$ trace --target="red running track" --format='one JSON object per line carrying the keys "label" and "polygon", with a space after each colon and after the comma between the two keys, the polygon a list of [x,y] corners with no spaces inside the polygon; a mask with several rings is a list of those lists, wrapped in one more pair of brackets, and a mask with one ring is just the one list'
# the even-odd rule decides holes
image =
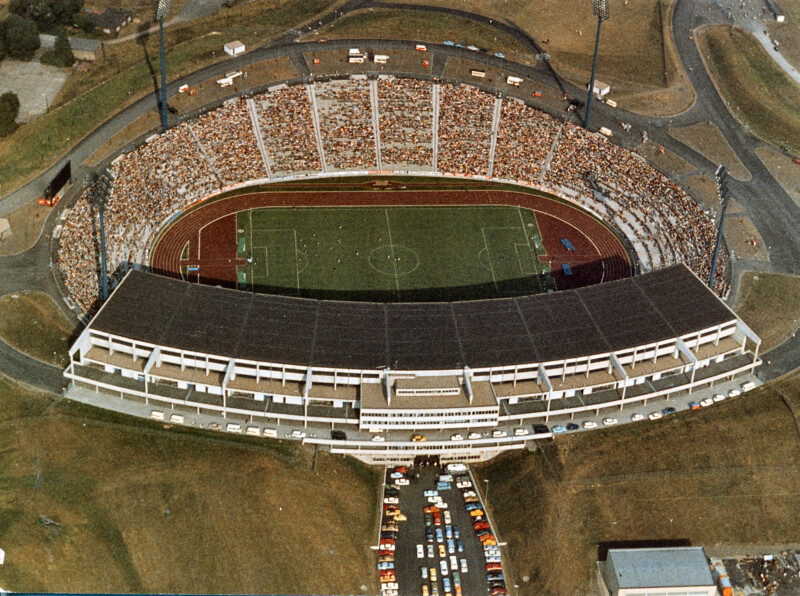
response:
{"label": "red running track", "polygon": [[[618,237],[600,221],[577,207],[551,198],[528,193],[502,190],[458,190],[310,191],[259,192],[216,199],[193,207],[170,225],[161,235],[152,252],[150,266],[155,272],[179,278],[181,265],[199,265],[203,276],[194,280],[236,287],[236,267],[243,262],[236,259],[236,212],[263,207],[310,206],[504,205],[526,208],[534,211],[547,256],[539,258],[549,260],[557,288],[570,289],[628,277],[632,274],[630,259]],[[562,270],[562,263],[569,263],[574,275],[566,277]],[[566,237],[576,250],[568,251],[559,241]],[[181,255],[188,242],[190,248],[188,261],[181,261]]]}

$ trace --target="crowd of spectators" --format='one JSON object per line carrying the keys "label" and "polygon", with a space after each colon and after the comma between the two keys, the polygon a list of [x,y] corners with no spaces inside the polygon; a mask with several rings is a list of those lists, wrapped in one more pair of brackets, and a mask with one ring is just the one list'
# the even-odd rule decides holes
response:
{"label": "crowd of spectators", "polygon": [[192,121],[192,130],[203,148],[205,154],[211,162],[215,171],[223,180],[226,185],[268,177],[253,129],[252,123],[246,100],[239,98]]}
{"label": "crowd of spectators", "polygon": [[443,84],[440,89],[440,106],[438,139],[439,143],[437,165],[439,171],[458,174],[484,175],[488,173],[489,159],[495,104],[495,98],[471,86]]}
{"label": "crowd of spectators", "polygon": [[389,77],[379,79],[377,84],[380,139],[383,169],[391,169],[394,165],[401,169],[409,166],[432,167],[433,153],[433,87],[430,82],[411,79],[402,79]]}
{"label": "crowd of spectators", "polygon": [[321,160],[314,129],[312,107],[306,88],[303,84],[274,90],[254,97],[261,135],[267,151],[273,176],[313,172],[318,172],[322,170]]}
{"label": "crowd of spectators", "polygon": [[[547,184],[556,187],[566,187],[577,193],[578,198],[595,196],[595,191],[613,200],[607,203],[633,213],[642,221],[649,221],[650,226],[635,229],[635,233],[642,236],[630,240],[644,242],[651,247],[660,247],[661,255],[655,260],[664,266],[679,261],[684,262],[703,279],[709,279],[711,259],[716,238],[716,227],[713,220],[687,192],[651,166],[639,156],[611,143],[600,135],[591,133],[578,126],[567,123],[564,127],[545,178]],[[717,293],[723,296],[728,290],[725,280],[726,255],[719,261],[715,286]]]}
{"label": "crowd of spectators", "polygon": [[[708,278],[716,234],[714,220],[681,188],[637,156],[580,127],[559,120],[509,98],[503,102],[498,125],[493,177],[536,184],[541,180],[544,187],[572,197],[624,231],[636,249],[644,270],[684,262],[703,279]],[[173,128],[117,159],[111,169],[114,184],[104,213],[109,272],[115,272],[128,263],[144,263],[150,238],[162,223],[188,205],[215,192],[227,184],[267,176],[246,102],[240,99]],[[316,84],[317,103],[326,163],[336,169],[368,169],[377,166],[371,95],[368,81],[352,80]],[[431,165],[433,148],[433,87],[426,82],[388,78],[378,80],[377,91],[383,162],[401,170],[407,165]],[[488,169],[495,98],[472,87],[442,85],[440,97],[438,171],[447,173],[485,175]],[[300,85],[267,92],[254,98],[260,130],[275,176],[322,169],[308,88]],[[73,207],[62,231],[59,265],[69,291],[80,307],[88,311],[95,304],[99,288],[99,226],[93,187],[84,192]],[[715,290],[721,295],[726,293],[725,270],[728,255],[720,254]]]}
{"label": "crowd of spectators", "polygon": [[493,166],[493,176],[506,179],[519,180],[531,183],[537,182],[560,125],[560,121],[545,113],[528,107],[518,101],[508,99],[503,102],[498,129]]}
{"label": "crowd of spectators", "polygon": [[333,169],[375,169],[377,165],[372,106],[369,83],[365,80],[335,80],[316,84],[316,94],[318,114],[326,165]]}

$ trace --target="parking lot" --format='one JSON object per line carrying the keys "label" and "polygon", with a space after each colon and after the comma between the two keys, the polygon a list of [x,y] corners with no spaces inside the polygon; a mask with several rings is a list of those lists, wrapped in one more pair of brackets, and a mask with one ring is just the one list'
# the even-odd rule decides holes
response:
{"label": "parking lot", "polygon": [[[468,474],[464,471],[452,473],[452,482],[438,483],[439,475],[446,473],[438,464],[410,468],[403,479],[392,479],[395,468],[387,469],[387,495],[396,495],[401,520],[392,525],[392,515],[384,515],[382,528],[397,527],[397,532],[382,532],[381,543],[386,546],[387,540],[393,540],[393,551],[379,550],[378,565],[394,571],[395,582],[382,581],[383,594],[390,595],[396,587],[398,596],[408,596],[426,594],[444,596],[494,594],[506,594],[497,582],[493,592],[487,580],[487,561],[482,544],[473,526],[474,519],[483,520],[485,525],[489,526],[487,516],[473,515],[465,507],[465,495],[475,492],[473,507],[482,509],[481,498],[473,487],[462,482],[463,490],[457,487],[458,479]],[[391,508],[395,503],[384,503],[384,512],[392,513]],[[434,492],[441,498],[439,506],[429,501],[435,499]],[[502,566],[497,555],[498,576],[502,574]],[[407,480],[408,484],[391,488],[397,480],[403,483]],[[426,515],[425,508],[436,508]],[[485,536],[482,539],[491,543],[492,539]],[[484,532],[492,533],[488,527]],[[460,586],[456,588],[456,578]]]}

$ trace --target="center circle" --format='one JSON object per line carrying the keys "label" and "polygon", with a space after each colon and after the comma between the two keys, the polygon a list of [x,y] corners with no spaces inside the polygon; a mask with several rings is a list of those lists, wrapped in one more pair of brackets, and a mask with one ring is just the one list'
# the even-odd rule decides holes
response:
{"label": "center circle", "polygon": [[370,266],[376,271],[381,274],[389,276],[399,276],[409,274],[417,269],[419,265],[419,257],[415,251],[404,246],[395,244],[388,244],[377,247],[370,252],[368,259]]}

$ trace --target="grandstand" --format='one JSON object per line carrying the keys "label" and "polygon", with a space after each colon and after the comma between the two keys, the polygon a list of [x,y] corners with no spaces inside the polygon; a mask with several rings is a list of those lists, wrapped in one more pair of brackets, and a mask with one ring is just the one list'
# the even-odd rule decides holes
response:
{"label": "grandstand", "polygon": [[[529,423],[549,422],[605,412],[617,412],[652,401],[675,400],[706,387],[751,373],[759,364],[760,339],[683,264],[643,275],[575,290],[486,301],[388,304],[323,301],[248,293],[199,285],[131,270],[73,345],[65,375],[71,382],[67,398],[175,422],[218,420],[237,432],[274,435],[282,424],[312,434],[303,439],[375,463],[410,461],[416,455],[436,454],[446,459],[485,459],[505,450],[524,448],[529,439],[551,435],[483,437],[450,442],[445,432],[512,428]],[[401,433],[430,429],[432,440],[417,444]],[[324,435],[334,428],[348,433],[345,441],[330,440]],[[388,441],[370,441],[376,431],[390,431]]]}
{"label": "grandstand", "polygon": [[[229,100],[225,105],[182,124],[115,159],[111,168],[114,184],[106,215],[109,266],[116,284],[128,266],[146,265],[152,242],[165,223],[190,206],[232,187],[343,173],[439,174],[492,179],[549,191],[575,203],[606,221],[630,241],[642,273],[683,262],[702,278],[708,276],[715,235],[714,221],[685,191],[639,158],[603,138],[512,99],[502,99],[467,86],[381,76],[376,80],[346,79],[292,86],[278,85],[251,98]],[[77,202],[64,226],[59,252],[59,266],[69,293],[83,311],[91,311],[98,299],[97,214],[91,204],[93,189],[88,188]],[[726,253],[719,256],[716,293],[727,294]]]}

